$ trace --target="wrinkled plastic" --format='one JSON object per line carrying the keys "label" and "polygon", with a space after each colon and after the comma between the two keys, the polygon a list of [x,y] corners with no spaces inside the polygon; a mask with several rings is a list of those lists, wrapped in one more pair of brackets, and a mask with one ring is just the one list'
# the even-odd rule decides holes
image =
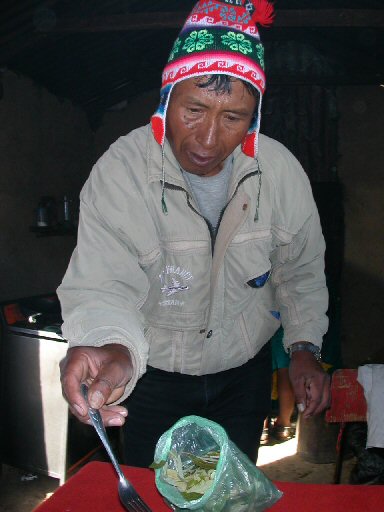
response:
{"label": "wrinkled plastic", "polygon": [[366,448],[367,436],[367,423],[359,422],[348,424],[347,438],[348,444],[352,450],[357,459],[356,463],[351,472],[349,482],[350,484],[359,485],[384,485],[384,448]]}
{"label": "wrinkled plastic", "polygon": [[384,449],[380,448],[370,448],[362,450],[353,469],[352,469],[349,483],[353,484],[374,485],[384,485]]}
{"label": "wrinkled plastic", "polygon": [[228,437],[224,429],[216,423],[205,418],[197,416],[188,416],[181,419],[159,438],[155,452],[155,464],[166,460],[171,466],[173,458],[169,455],[171,451],[178,453],[181,457],[183,465],[190,462],[189,452],[196,456],[202,456],[211,451],[220,451],[220,456],[217,464],[215,478],[210,488],[205,492],[201,498],[190,501],[186,500],[176,487],[164,480],[164,467],[155,470],[156,474],[156,484],[159,491],[168,501],[174,505],[174,510],[189,510],[209,512],[262,512],[279,500],[283,494],[250,460]]}

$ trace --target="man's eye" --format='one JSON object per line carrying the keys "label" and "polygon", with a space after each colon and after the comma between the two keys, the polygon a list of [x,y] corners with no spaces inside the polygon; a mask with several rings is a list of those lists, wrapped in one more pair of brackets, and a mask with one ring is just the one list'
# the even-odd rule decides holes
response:
{"label": "man's eye", "polygon": [[236,122],[240,120],[238,117],[230,115],[228,115],[227,114],[226,119],[232,122]]}
{"label": "man's eye", "polygon": [[190,107],[186,109],[189,110],[187,111],[193,114],[199,113],[200,111],[200,109],[191,107]]}

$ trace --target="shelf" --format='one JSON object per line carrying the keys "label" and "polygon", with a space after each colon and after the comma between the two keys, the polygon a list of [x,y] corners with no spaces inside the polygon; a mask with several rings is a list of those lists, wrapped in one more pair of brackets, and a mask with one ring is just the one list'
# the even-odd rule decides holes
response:
{"label": "shelf", "polygon": [[29,230],[35,233],[37,237],[56,236],[75,236],[77,233],[77,227],[71,224],[70,225],[58,224],[54,226],[30,226]]}

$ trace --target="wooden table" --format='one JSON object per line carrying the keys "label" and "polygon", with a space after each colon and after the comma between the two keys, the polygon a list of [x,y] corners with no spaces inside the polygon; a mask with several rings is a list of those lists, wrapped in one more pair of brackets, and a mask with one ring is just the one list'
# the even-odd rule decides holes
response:
{"label": "wooden table", "polygon": [[[307,484],[283,482],[275,482],[276,486],[284,493],[283,497],[268,510],[272,512],[379,512],[384,509],[384,486],[364,486],[317,484]],[[117,477],[111,464],[103,462],[91,462],[85,466],[62,486],[45,502],[36,508],[34,512],[123,512],[124,508],[120,504],[117,492]],[[170,510],[165,504],[155,485],[153,470],[123,466],[124,472],[154,512],[169,512]]]}

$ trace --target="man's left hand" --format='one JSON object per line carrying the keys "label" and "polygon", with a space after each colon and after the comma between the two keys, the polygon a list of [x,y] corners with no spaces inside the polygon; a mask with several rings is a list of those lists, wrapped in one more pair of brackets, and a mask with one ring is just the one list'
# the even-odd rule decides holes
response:
{"label": "man's left hand", "polygon": [[303,413],[303,418],[308,418],[321,412],[328,407],[330,399],[330,377],[324,370],[313,354],[307,351],[297,351],[292,354],[289,370],[290,378],[296,399],[298,410]]}

